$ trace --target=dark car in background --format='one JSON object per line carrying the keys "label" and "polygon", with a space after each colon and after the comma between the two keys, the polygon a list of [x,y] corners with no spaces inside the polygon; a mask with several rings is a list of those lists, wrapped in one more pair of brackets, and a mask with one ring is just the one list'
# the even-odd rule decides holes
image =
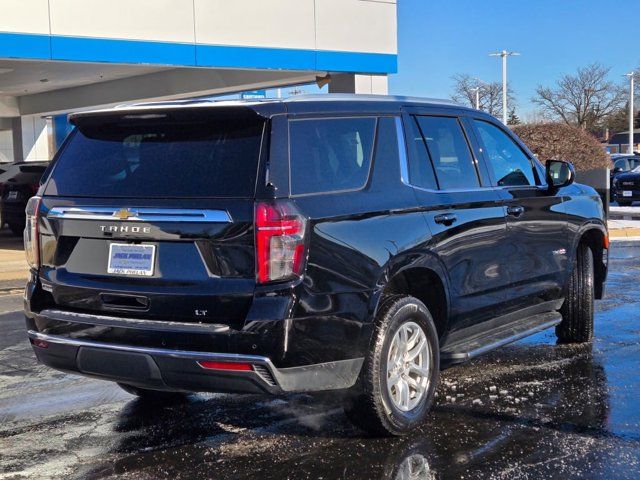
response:
{"label": "dark car in background", "polygon": [[610,200],[614,202],[613,193],[613,181],[616,176],[622,173],[628,172],[640,166],[640,154],[635,153],[633,154],[615,154],[611,155],[610,180]]}
{"label": "dark car in background", "polygon": [[617,202],[621,206],[630,206],[636,201],[640,201],[640,164],[633,169],[633,170],[617,174],[612,181],[612,187],[611,191],[613,200]]}
{"label": "dark car in background", "polygon": [[8,165],[6,167],[6,171],[0,175],[0,194],[1,198],[0,211],[0,227],[6,223],[14,235],[18,236],[22,236],[25,225],[25,209],[30,198],[34,196],[38,190],[41,177],[48,167],[49,162],[25,162]]}
{"label": "dark car in background", "polygon": [[375,433],[403,435],[425,422],[434,398],[441,369],[553,326],[561,342],[589,342],[593,335],[594,300],[603,296],[609,245],[603,205],[595,189],[575,183],[571,164],[550,160],[544,167],[515,135],[492,116],[448,102],[397,97],[324,95],[258,102],[187,101],[140,105],[71,115],[75,127],[26,210],[25,248],[31,269],[24,300],[28,335],[39,361],[53,368],[117,382],[127,392],[149,399],[195,391],[277,394],[342,389],[348,414],[355,423]]}

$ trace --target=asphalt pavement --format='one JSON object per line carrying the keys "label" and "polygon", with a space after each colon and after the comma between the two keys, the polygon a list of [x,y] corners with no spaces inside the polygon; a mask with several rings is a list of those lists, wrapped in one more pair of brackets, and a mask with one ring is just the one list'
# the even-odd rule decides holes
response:
{"label": "asphalt pavement", "polygon": [[556,345],[554,331],[547,331],[443,372],[435,409],[426,427],[402,439],[372,438],[350,425],[342,411],[340,394],[271,396],[193,395],[184,403],[149,405],[130,396],[112,384],[53,371],[37,364],[25,337],[18,295],[0,295],[0,342],[0,479],[45,478],[90,478],[335,479],[424,479],[475,478],[516,479],[525,478],[640,479],[640,307],[640,245],[613,246],[607,298],[597,303],[596,339],[592,345],[574,346]]}

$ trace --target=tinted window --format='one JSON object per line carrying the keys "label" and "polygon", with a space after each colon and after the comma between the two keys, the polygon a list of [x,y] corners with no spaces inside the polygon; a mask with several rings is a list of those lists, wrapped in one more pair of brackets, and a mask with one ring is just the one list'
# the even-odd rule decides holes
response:
{"label": "tinted window", "polygon": [[473,158],[470,151],[468,143],[458,119],[450,117],[421,116],[416,117],[430,156],[440,189],[456,189],[477,188],[480,184]]}
{"label": "tinted window", "polygon": [[433,169],[422,134],[414,117],[413,116],[407,128],[408,132],[407,145],[409,152],[409,184],[419,187],[429,189],[437,189],[437,185]]}
{"label": "tinted window", "polygon": [[614,164],[614,168],[620,168],[624,171],[628,169],[627,159],[620,159],[618,160],[616,160]]}
{"label": "tinted window", "polygon": [[384,117],[379,119],[378,126],[378,130],[376,138],[375,157],[375,165],[378,165],[378,169],[382,164],[389,165],[399,165],[399,150],[396,126],[396,117]]}
{"label": "tinted window", "polygon": [[251,197],[254,193],[263,126],[262,121],[227,118],[223,120],[210,120],[193,123],[157,123],[132,124],[112,122],[78,128],[58,159],[46,189],[47,194],[70,196],[112,197]]}
{"label": "tinted window", "polygon": [[634,169],[640,166],[640,159],[635,157],[629,159],[629,167],[630,169]]}
{"label": "tinted window", "polygon": [[485,148],[485,152],[495,177],[497,185],[502,186],[511,186],[536,185],[536,178],[534,173],[533,164],[520,148],[507,134],[497,127],[487,122],[474,120]]}
{"label": "tinted window", "polygon": [[290,122],[290,148],[291,188],[292,194],[302,194],[361,189],[367,181],[371,160],[376,123],[376,118],[335,118],[327,119],[294,120]]}

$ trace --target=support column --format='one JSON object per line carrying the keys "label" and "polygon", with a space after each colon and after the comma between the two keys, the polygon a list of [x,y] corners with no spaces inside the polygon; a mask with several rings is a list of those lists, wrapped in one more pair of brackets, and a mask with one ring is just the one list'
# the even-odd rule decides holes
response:
{"label": "support column", "polygon": [[21,116],[21,127],[22,133],[21,137],[22,153],[22,159],[25,161],[45,161],[49,160],[53,157],[54,149],[52,145],[52,122],[50,117],[46,118],[37,115]]}
{"label": "support column", "polygon": [[15,163],[20,162],[24,160],[23,148],[22,131],[22,123],[20,117],[15,117],[11,119],[12,140],[13,144],[13,162]]}
{"label": "support column", "polygon": [[388,94],[388,79],[386,75],[371,75],[349,74],[336,74],[331,76],[331,80],[329,84],[329,93],[344,93],[367,94],[375,94],[384,95]]}

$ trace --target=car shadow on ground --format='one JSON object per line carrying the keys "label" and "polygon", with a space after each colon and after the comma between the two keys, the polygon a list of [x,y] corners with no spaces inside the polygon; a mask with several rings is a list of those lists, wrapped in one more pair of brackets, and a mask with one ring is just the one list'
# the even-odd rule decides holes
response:
{"label": "car shadow on ground", "polygon": [[0,229],[0,250],[20,251],[24,251],[23,244],[23,240],[21,236],[16,236],[6,227]]}
{"label": "car shadow on ground", "polygon": [[518,345],[503,349],[497,354],[445,371],[436,406],[427,425],[406,438],[372,438],[348,423],[342,408],[343,399],[337,394],[311,395],[298,394],[281,397],[217,395],[193,395],[184,402],[149,402],[136,399],[127,403],[118,414],[112,429],[119,438],[106,455],[107,463],[82,471],[82,477],[134,474],[138,478],[174,477],[181,478],[272,478],[285,478],[295,471],[298,478],[437,478],[456,478],[462,475],[483,475],[522,465],[537,465],[542,460],[570,465],[588,460],[603,472],[608,466],[608,453],[594,446],[609,435],[606,426],[609,408],[606,373],[589,346],[572,347],[548,345]]}

